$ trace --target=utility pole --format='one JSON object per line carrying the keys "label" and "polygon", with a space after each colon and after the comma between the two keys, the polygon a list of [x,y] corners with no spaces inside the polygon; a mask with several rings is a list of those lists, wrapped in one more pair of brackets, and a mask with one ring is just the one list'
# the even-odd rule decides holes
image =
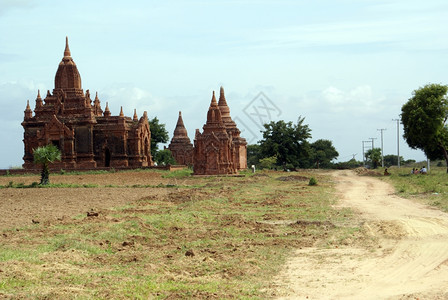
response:
{"label": "utility pole", "polygon": [[384,164],[383,149],[383,131],[387,129],[384,128],[382,129],[378,129],[376,130],[381,132],[381,154],[382,166],[384,169]]}
{"label": "utility pole", "polygon": [[370,141],[362,141],[362,147],[363,155],[363,159],[364,167],[366,167],[366,161],[365,152],[365,148],[364,144],[366,143],[370,143]]}
{"label": "utility pole", "polygon": [[400,168],[400,162],[399,145],[399,123],[400,119],[392,119],[392,121],[396,121],[397,123],[397,156],[398,168]]}
{"label": "utility pole", "polygon": [[371,139],[372,147],[373,150],[374,148],[374,140],[378,138],[368,138]]}

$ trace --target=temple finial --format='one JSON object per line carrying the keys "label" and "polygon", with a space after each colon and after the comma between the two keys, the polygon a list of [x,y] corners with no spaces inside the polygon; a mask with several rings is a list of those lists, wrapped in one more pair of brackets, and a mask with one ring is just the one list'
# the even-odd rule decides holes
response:
{"label": "temple finial", "polygon": [[24,112],[24,119],[28,119],[32,118],[32,111],[29,104],[29,100],[27,100],[27,104],[26,108]]}
{"label": "temple finial", "polygon": [[66,44],[64,53],[64,57],[70,57],[71,55],[68,42],[68,36],[66,36]]}
{"label": "temple finial", "polygon": [[96,95],[94,100],[95,100],[99,101],[98,94],[98,92],[96,92]]}
{"label": "temple finial", "polygon": [[121,107],[119,116],[122,117],[124,117],[124,113],[123,112],[122,105]]}
{"label": "temple finial", "polygon": [[136,111],[136,109],[134,109],[134,113],[133,118],[134,121],[138,121],[138,117]]}
{"label": "temple finial", "polygon": [[223,107],[223,106],[227,106],[226,98],[225,97],[224,89],[221,85],[220,90],[220,94],[218,104],[218,106]]}
{"label": "temple finial", "polygon": [[41,99],[40,92],[39,88],[38,91],[37,99]]}
{"label": "temple finial", "polygon": [[211,106],[217,106],[218,105],[216,99],[215,95],[215,91],[213,91],[212,99],[211,104]]}
{"label": "temple finial", "polygon": [[106,102],[105,112],[104,110],[103,115],[103,116],[108,117],[112,114],[111,113],[108,106],[108,102]]}

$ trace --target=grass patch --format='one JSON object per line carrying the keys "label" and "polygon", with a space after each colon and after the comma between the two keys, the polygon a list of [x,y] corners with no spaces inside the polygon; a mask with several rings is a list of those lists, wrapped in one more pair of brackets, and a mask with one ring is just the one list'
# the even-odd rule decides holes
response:
{"label": "grass patch", "polygon": [[448,212],[448,175],[445,167],[431,167],[430,173],[426,175],[416,174],[410,174],[410,169],[402,168],[398,169],[398,168],[389,169],[392,175],[391,176],[383,177],[383,180],[387,181],[394,185],[396,191],[399,195],[407,198],[411,198],[421,203],[433,206],[443,211]]}
{"label": "grass patch", "polygon": [[194,173],[193,172],[192,168],[183,168],[185,169],[170,171],[164,171],[165,174],[162,175],[163,178],[176,178],[178,179],[192,177],[190,176]]}
{"label": "grass patch", "polygon": [[[191,298],[241,298],[246,299],[271,297],[269,290],[271,279],[280,269],[291,252],[299,247],[334,247],[345,243],[356,236],[359,228],[342,224],[351,224],[351,211],[347,209],[335,209],[332,205],[335,201],[331,179],[314,173],[288,177],[282,172],[269,172],[262,176],[250,174],[244,177],[228,177],[196,178],[199,187],[181,188],[164,185],[159,187],[166,191],[157,196],[147,196],[142,188],[142,197],[119,207],[101,209],[98,216],[79,215],[73,218],[49,221],[18,230],[0,230],[0,237],[4,236],[0,250],[0,296],[12,298],[115,298],[119,295],[124,298],[142,299]],[[320,184],[310,187],[307,180],[314,177]],[[181,178],[189,173],[182,170],[173,178]]]}

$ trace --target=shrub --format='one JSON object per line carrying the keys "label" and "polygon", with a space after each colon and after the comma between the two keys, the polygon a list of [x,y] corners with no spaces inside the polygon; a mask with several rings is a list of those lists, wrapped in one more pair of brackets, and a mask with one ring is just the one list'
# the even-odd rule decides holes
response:
{"label": "shrub", "polygon": [[311,177],[309,181],[308,185],[311,186],[317,185],[317,180],[313,177]]}

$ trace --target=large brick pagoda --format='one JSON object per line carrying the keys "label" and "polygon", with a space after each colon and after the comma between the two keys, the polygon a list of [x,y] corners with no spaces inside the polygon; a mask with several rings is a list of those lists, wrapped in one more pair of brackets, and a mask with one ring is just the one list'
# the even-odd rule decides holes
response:
{"label": "large brick pagoda", "polygon": [[103,167],[135,167],[152,165],[152,160],[150,152],[150,141],[151,135],[146,110],[139,120],[135,111],[133,118],[124,116],[122,108],[119,116],[112,116],[107,104],[103,113],[97,93],[92,102],[89,90],[84,93],[81,84],[81,78],[76,65],[72,59],[67,39],[63,58],[58,67],[55,78],[55,87],[52,94],[49,90],[43,101],[39,91],[35,102],[34,117],[28,101],[22,125],[24,129],[24,162],[23,167],[26,169],[35,168],[33,161],[33,150],[39,146],[43,146],[51,143],[55,145],[62,151],[62,162],[54,163],[53,168],[76,169]]}
{"label": "large brick pagoda", "polygon": [[221,86],[220,93],[219,104],[216,100],[215,93],[213,92],[211,103],[207,115],[207,120],[202,133],[197,129],[195,134],[193,158],[193,169],[195,175],[207,175],[234,174],[239,170],[247,168],[247,150],[246,152],[247,143],[245,139],[240,136],[240,131],[230,116],[230,110],[227,104],[224,93],[224,90]]}

